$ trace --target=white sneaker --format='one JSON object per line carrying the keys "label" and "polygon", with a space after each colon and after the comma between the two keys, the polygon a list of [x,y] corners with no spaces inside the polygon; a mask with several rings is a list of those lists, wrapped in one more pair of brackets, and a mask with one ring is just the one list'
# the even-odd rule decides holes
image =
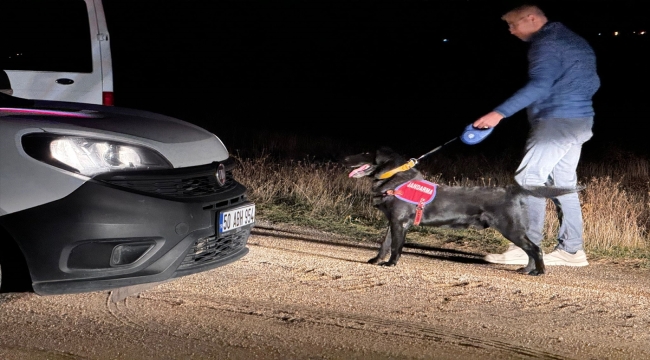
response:
{"label": "white sneaker", "polygon": [[548,254],[544,254],[544,261],[545,265],[552,265],[575,266],[585,266],[589,265],[586,256],[585,252],[582,250],[577,251],[575,254],[572,254],[560,249],[556,249]]}
{"label": "white sneaker", "polygon": [[504,253],[498,254],[489,254],[484,257],[484,260],[490,263],[502,264],[517,265],[527,265],[529,260],[528,255],[519,247],[512,243],[511,243],[508,248]]}

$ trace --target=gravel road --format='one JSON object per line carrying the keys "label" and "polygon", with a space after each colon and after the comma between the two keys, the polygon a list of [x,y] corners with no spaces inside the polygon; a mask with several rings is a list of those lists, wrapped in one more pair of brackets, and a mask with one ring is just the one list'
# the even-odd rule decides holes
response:
{"label": "gravel road", "polygon": [[515,273],[517,266],[486,264],[481,259],[482,254],[442,248],[407,248],[397,267],[387,268],[365,263],[376,253],[376,245],[349,241],[333,235],[303,230],[258,226],[249,241],[250,253],[241,260],[223,267],[159,284],[120,300],[119,291],[50,296],[22,293],[0,294],[0,359],[408,359],[650,359],[650,271],[630,266],[595,262],[584,268],[549,267],[546,275],[535,277]]}

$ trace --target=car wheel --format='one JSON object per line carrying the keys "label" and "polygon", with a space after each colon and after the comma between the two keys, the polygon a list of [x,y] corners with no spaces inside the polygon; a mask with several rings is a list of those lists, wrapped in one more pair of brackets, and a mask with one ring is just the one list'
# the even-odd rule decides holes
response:
{"label": "car wheel", "polygon": [[0,226],[0,293],[13,292],[33,292],[30,273],[23,255],[19,248],[7,232]]}

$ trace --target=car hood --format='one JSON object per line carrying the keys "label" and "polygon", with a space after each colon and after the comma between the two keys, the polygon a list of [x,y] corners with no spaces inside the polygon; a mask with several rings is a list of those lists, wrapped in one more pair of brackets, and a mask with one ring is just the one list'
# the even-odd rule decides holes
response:
{"label": "car hood", "polygon": [[51,101],[29,100],[29,101],[1,104],[3,118],[10,117],[20,121],[26,128],[36,128],[46,132],[100,138],[116,141],[120,141],[148,147],[157,151],[170,161],[175,168],[201,165],[227,159],[229,154],[225,146],[217,136],[200,127],[172,117],[146,111],[119,107]]}

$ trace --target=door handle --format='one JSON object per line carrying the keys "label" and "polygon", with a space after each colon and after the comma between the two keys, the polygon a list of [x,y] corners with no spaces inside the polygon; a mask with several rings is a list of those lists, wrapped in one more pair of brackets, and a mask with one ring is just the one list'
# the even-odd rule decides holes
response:
{"label": "door handle", "polygon": [[56,83],[64,85],[69,85],[74,83],[74,80],[66,78],[60,78],[56,80]]}

